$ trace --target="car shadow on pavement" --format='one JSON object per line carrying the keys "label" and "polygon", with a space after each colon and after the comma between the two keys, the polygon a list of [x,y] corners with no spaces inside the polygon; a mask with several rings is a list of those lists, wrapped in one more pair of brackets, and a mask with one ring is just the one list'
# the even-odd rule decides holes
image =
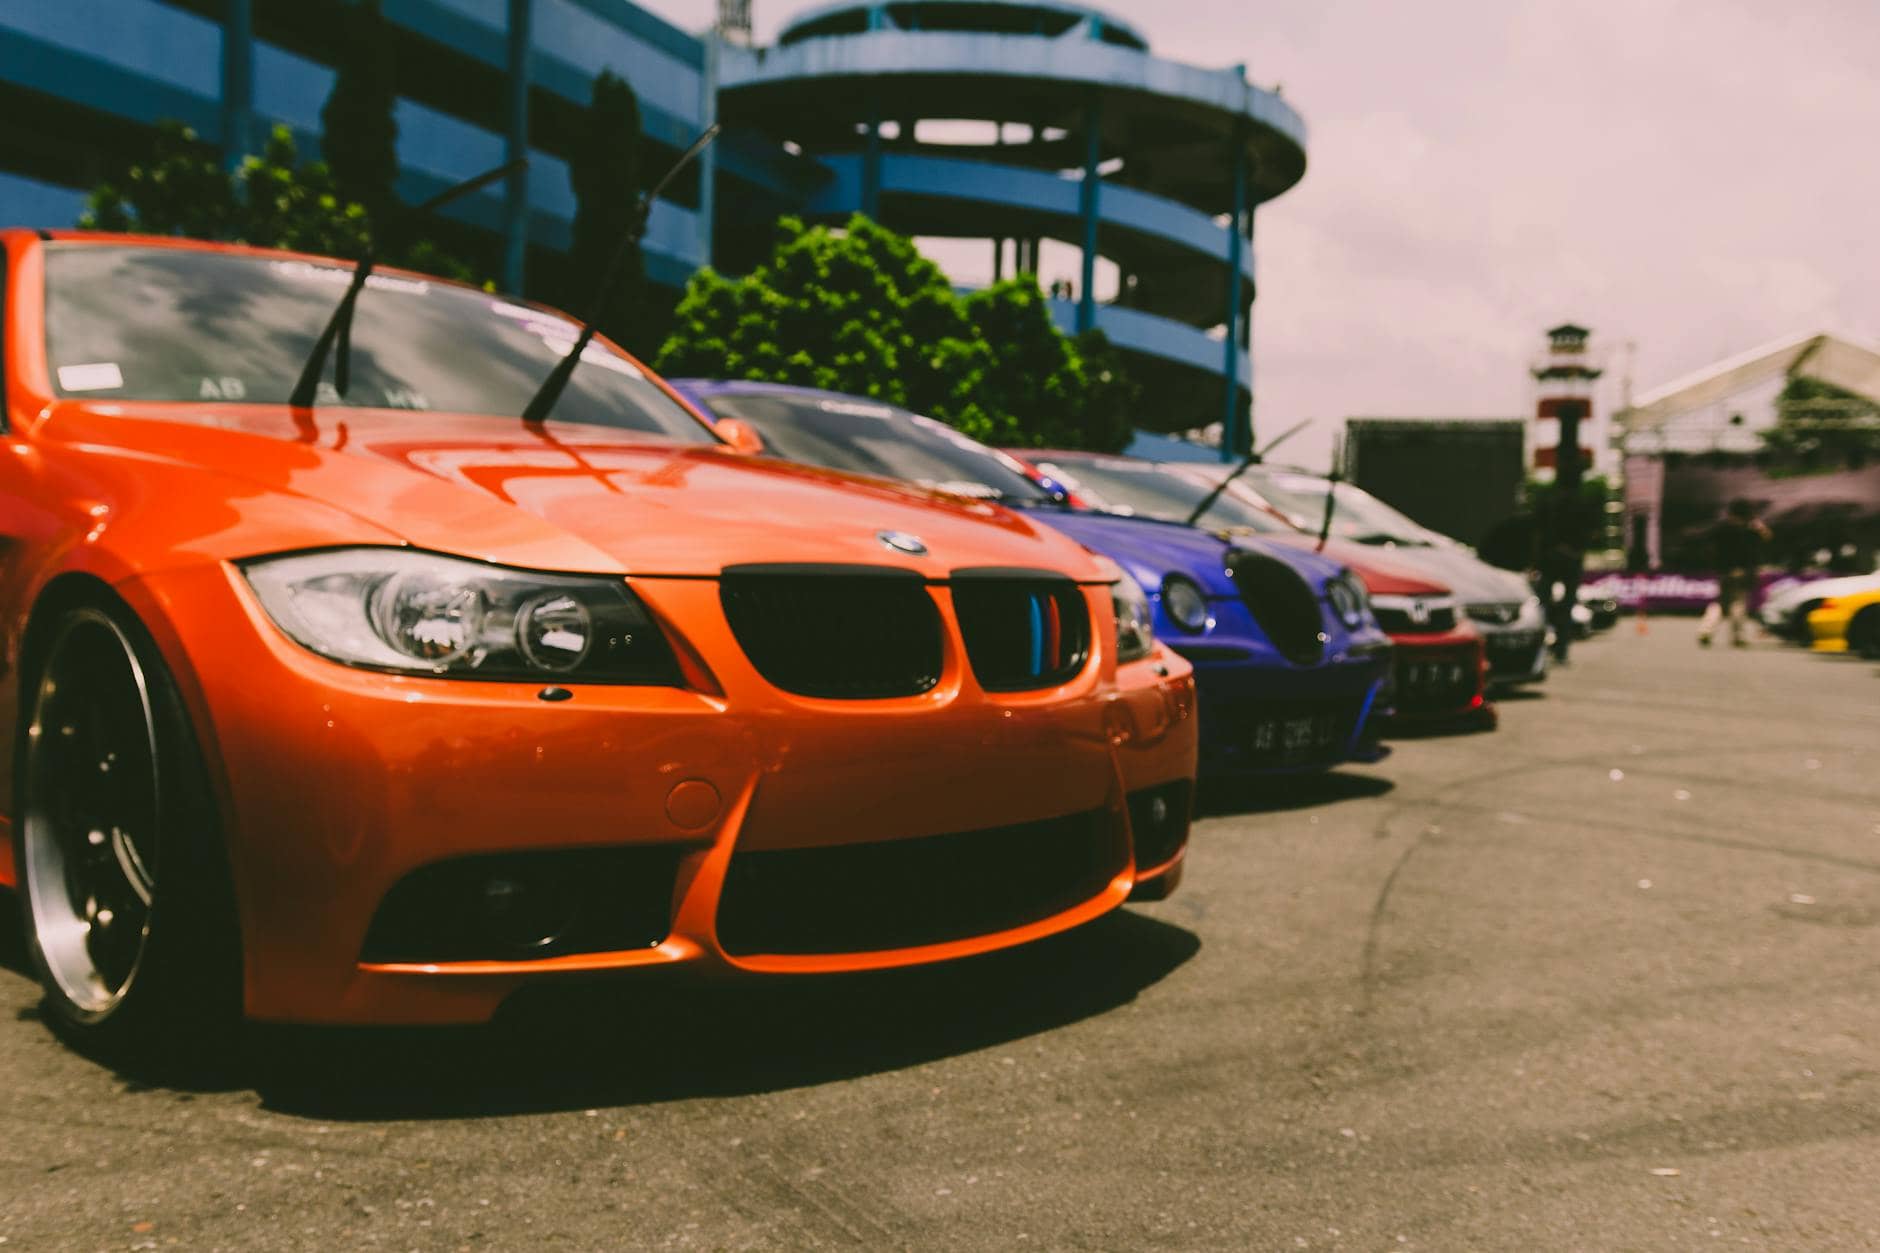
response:
{"label": "car shadow on pavement", "polygon": [[323,1119],[462,1117],[591,1108],[775,1091],[903,1068],[1050,1030],[1123,1006],[1194,956],[1201,942],[1188,930],[1124,909],[1069,933],[1013,950],[929,967],[855,975],[708,982],[622,978],[528,990],[512,999],[489,1027],[420,1030],[264,1028],[253,1031],[253,1084],[269,1109]]}
{"label": "car shadow on pavement", "polygon": [[1217,817],[1241,814],[1288,811],[1350,800],[1374,798],[1388,793],[1396,787],[1392,780],[1378,775],[1334,771],[1313,774],[1204,780],[1197,793],[1196,817]]}

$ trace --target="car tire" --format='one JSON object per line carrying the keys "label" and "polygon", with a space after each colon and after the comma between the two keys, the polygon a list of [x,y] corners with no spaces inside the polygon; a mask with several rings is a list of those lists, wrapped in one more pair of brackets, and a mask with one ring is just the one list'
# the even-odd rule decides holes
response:
{"label": "car tire", "polygon": [[1866,659],[1880,659],[1880,606],[1870,606],[1857,613],[1848,625],[1846,637],[1849,650]]}
{"label": "car tire", "polygon": [[42,985],[47,1021],[68,1041],[113,1063],[207,1064],[223,1056],[241,1016],[241,961],[233,890],[202,758],[175,683],[152,638],[128,607],[105,591],[86,589],[35,616],[26,644],[14,765],[15,809],[12,836],[23,927],[30,962]]}

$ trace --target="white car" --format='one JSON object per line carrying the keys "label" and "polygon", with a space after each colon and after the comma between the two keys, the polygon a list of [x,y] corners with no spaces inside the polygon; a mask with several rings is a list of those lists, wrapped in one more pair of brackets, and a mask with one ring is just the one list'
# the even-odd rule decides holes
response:
{"label": "white car", "polygon": [[1808,614],[1826,599],[1880,590],[1880,572],[1869,574],[1800,581],[1780,588],[1764,600],[1759,611],[1761,622],[1771,632],[1781,637],[1800,642],[1809,641]]}

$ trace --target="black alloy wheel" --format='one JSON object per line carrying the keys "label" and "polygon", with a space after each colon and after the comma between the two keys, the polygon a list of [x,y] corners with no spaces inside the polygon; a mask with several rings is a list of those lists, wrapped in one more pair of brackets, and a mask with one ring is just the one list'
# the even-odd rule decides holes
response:
{"label": "black alloy wheel", "polygon": [[29,634],[15,766],[14,850],[28,949],[54,1026],[78,1043],[147,1058],[220,1042],[239,1008],[239,948],[229,881],[198,752],[172,680],[148,634],[122,604],[100,592],[55,612]]}

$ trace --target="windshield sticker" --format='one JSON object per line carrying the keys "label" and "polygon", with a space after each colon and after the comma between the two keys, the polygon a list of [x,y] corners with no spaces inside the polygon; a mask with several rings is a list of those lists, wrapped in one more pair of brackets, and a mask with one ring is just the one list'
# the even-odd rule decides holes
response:
{"label": "windshield sticker", "polygon": [[816,403],[820,409],[826,412],[883,419],[891,419],[894,415],[894,410],[888,407],[847,401],[820,400]]}
{"label": "windshield sticker", "polygon": [[114,362],[62,365],[57,371],[60,388],[67,392],[82,392],[120,389],[125,385],[120,366]]}
{"label": "windshield sticker", "polygon": [[198,399],[211,400],[237,401],[245,399],[247,394],[245,382],[238,377],[226,376],[205,376],[199,381],[198,392]]}
{"label": "windshield sticker", "polygon": [[[499,300],[490,300],[486,306],[488,311],[517,324],[520,329],[536,338],[556,357],[564,356],[572,349],[580,329],[572,322],[544,311]],[[644,379],[644,374],[630,362],[597,343],[590,342],[582,351],[580,361],[635,380]]]}
{"label": "windshield sticker", "polygon": [[[354,275],[354,268],[315,265],[304,261],[270,261],[269,266],[274,273],[283,277],[341,287],[349,285]],[[420,296],[428,295],[433,285],[427,281],[408,279],[374,272],[367,277],[365,288],[376,291],[391,291]]]}

